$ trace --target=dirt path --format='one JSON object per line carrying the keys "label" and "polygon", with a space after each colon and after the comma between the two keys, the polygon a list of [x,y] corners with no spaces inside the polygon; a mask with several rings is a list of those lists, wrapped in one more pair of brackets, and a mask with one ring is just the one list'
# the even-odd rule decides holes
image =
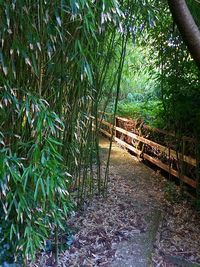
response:
{"label": "dirt path", "polygon": [[[129,154],[115,143],[113,143],[111,157],[110,177],[117,176],[122,184],[120,194],[122,194],[124,199],[129,199],[133,209],[145,219],[146,227],[144,233],[137,233],[127,241],[124,241],[118,244],[114,260],[111,266],[115,267],[146,266],[199,266],[200,260],[200,215],[197,211],[193,209],[191,203],[184,198],[180,198],[180,193],[174,185],[174,187],[163,177],[158,173],[148,167]],[[103,158],[106,157],[108,146],[108,140],[102,139],[101,144]],[[126,186],[129,190],[125,190]]]}
{"label": "dirt path", "polygon": [[[113,142],[111,157],[110,168],[110,176],[118,177],[119,181],[118,185],[119,189],[116,196],[119,197],[130,204],[129,205],[127,212],[132,209],[142,217],[145,227],[143,231],[137,231],[132,235],[128,237],[130,238],[117,244],[115,258],[110,266],[114,267],[125,267],[138,266],[136,267],[150,266],[153,249],[153,245],[155,241],[156,235],[158,229],[162,214],[159,202],[155,199],[154,194],[156,194],[155,187],[151,178],[152,172],[149,168],[142,164],[135,158],[119,147]],[[106,159],[108,148],[108,140],[102,139],[101,143],[102,153],[102,157]]]}
{"label": "dirt path", "polygon": [[[112,149],[110,167],[110,176],[108,197],[106,200],[100,197],[95,197],[92,203],[86,205],[84,212],[78,212],[69,220],[68,225],[75,230],[73,234],[73,241],[71,247],[59,255],[60,266],[79,267],[95,267],[99,266],[108,267],[121,267],[176,266],[200,266],[198,265],[193,265],[192,262],[200,263],[200,239],[198,236],[200,233],[200,217],[197,212],[192,209],[191,204],[184,200],[179,200],[178,193],[175,189],[171,190],[169,195],[165,194],[169,191],[168,184],[162,176],[146,166],[114,143]],[[52,266],[52,261],[51,254],[44,253],[38,262],[35,266]],[[106,161],[109,143],[107,139],[102,139],[100,144],[102,161]],[[175,202],[166,200],[166,196],[175,198]]]}

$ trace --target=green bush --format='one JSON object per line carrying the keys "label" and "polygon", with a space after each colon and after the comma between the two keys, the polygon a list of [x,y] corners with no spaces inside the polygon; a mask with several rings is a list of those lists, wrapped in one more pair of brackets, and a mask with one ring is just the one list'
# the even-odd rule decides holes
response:
{"label": "green bush", "polygon": [[150,125],[155,127],[159,127],[163,128],[164,126],[162,118],[162,105],[160,101],[137,102],[134,102],[120,101],[118,105],[117,114],[119,116],[125,117],[133,119],[139,119],[144,120],[144,122]]}

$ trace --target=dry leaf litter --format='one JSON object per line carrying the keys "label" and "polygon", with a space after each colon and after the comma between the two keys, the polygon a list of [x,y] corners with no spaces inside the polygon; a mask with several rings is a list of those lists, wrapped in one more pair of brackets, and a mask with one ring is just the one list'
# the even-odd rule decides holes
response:
{"label": "dry leaf litter", "polygon": [[[69,227],[76,230],[73,236],[73,242],[70,248],[59,255],[59,266],[82,267],[95,267],[100,266],[105,267],[109,267],[116,256],[116,245],[128,239],[136,233],[138,234],[147,230],[147,225],[145,219],[146,209],[154,207],[162,211],[162,219],[155,239],[154,250],[152,257],[152,266],[160,267],[181,266],[189,266],[185,263],[191,262],[200,264],[200,215],[192,206],[190,201],[178,197],[175,201],[170,200],[166,195],[165,189],[168,184],[167,180],[157,172],[139,163],[137,167],[133,169],[125,170],[126,176],[117,174],[120,167],[120,173],[123,173],[123,166],[112,161],[110,169],[110,179],[108,193],[108,197],[105,199],[96,195],[90,203],[85,203],[83,211],[76,212],[67,222]],[[35,267],[39,266],[41,267],[54,266],[54,259],[52,253],[41,253],[34,264],[30,265]],[[134,204],[136,200],[140,200],[147,205],[139,213]],[[135,171],[135,179],[127,179],[127,171],[130,172],[130,178]],[[179,196],[179,190],[174,187],[175,196]],[[127,152],[121,152],[123,156]]]}

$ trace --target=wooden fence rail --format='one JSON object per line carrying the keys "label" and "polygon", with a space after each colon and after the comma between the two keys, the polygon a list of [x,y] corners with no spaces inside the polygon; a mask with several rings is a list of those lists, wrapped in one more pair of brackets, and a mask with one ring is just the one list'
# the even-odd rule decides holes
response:
{"label": "wooden fence rail", "polygon": [[[128,131],[122,128],[107,121],[102,116],[111,116],[106,113],[101,113],[101,118],[98,119],[100,132],[101,132],[108,137],[111,138],[122,146],[133,152],[135,154],[140,158],[149,161],[153,164],[164,170],[170,174],[176,177],[182,181],[193,188],[197,188],[197,184],[196,180],[189,177],[182,172],[184,171],[173,169],[170,163],[170,159],[179,162],[180,164],[185,163],[191,166],[191,168],[195,168],[197,164],[196,159],[192,157],[185,155],[170,148],[164,145],[159,144],[154,141],[150,140],[146,137],[141,136],[133,132]],[[166,156],[168,158],[168,162],[163,162],[158,158],[153,157],[150,152],[149,156],[148,151],[143,148],[146,146],[152,148]],[[142,144],[142,148],[136,147],[132,144],[126,142],[117,137],[117,133],[120,133],[131,138],[133,141],[137,141]],[[188,140],[190,141],[194,139],[186,137],[184,140]],[[117,117],[119,119],[123,120],[123,118]],[[129,121],[128,119],[124,119],[125,121]]]}

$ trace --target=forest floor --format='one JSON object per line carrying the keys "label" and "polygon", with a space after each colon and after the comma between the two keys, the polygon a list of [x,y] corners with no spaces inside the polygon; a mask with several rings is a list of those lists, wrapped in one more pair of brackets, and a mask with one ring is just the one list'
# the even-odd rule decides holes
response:
{"label": "forest floor", "polygon": [[[86,204],[84,210],[75,213],[68,221],[68,226],[72,229],[74,229],[73,240],[70,248],[59,255],[59,266],[79,267],[119,267],[178,266],[200,266],[200,215],[193,207],[191,202],[185,198],[181,198],[179,191],[176,187],[172,188],[168,181],[159,173],[140,162],[126,151],[113,143],[111,157],[110,167],[108,197],[105,199],[101,197],[95,197],[90,203]],[[35,264],[31,266],[54,266],[51,253],[42,253]],[[100,144],[101,148],[101,155],[104,171],[108,151],[109,143],[107,139],[102,139]]]}

